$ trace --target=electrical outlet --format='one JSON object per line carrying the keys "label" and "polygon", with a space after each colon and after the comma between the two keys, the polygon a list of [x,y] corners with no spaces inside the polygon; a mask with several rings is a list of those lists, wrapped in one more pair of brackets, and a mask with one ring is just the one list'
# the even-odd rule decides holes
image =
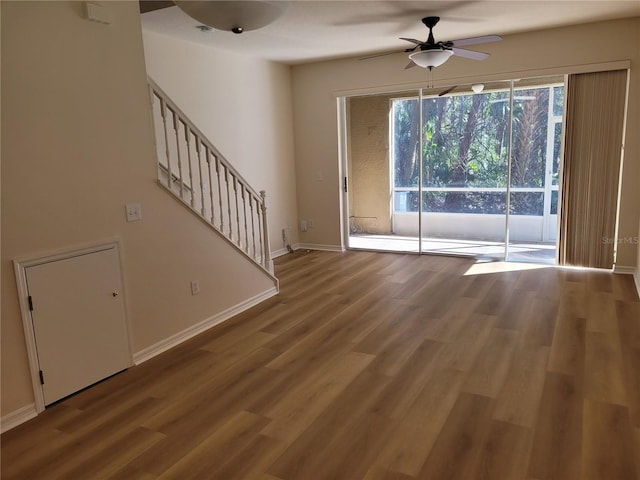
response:
{"label": "electrical outlet", "polygon": [[200,293],[200,287],[199,282],[198,280],[194,280],[192,281],[191,282],[191,291],[192,295],[196,295]]}
{"label": "electrical outlet", "polygon": [[300,223],[300,229],[302,232],[306,232],[308,228],[308,225],[307,220],[301,220]]}
{"label": "electrical outlet", "polygon": [[312,219],[308,219],[307,222],[307,227],[310,229],[312,229],[314,225],[314,223]]}
{"label": "electrical outlet", "polygon": [[134,221],[138,221],[142,219],[141,206],[138,202],[134,204],[126,204],[126,213],[127,221],[130,222]]}

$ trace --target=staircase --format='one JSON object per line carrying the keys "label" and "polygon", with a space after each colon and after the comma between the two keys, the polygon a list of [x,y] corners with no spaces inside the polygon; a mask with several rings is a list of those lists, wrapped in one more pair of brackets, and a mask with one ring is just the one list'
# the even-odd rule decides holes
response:
{"label": "staircase", "polygon": [[256,192],[228,161],[189,119],[168,97],[150,77],[149,82],[155,133],[158,164],[158,183],[186,206],[238,250],[252,261],[276,281],[271,260],[267,222],[266,191]]}

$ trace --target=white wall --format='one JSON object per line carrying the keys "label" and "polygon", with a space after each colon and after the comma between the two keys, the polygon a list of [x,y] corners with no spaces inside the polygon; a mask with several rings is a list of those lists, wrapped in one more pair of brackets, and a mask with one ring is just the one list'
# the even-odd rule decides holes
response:
{"label": "white wall", "polygon": [[[27,407],[34,401],[12,263],[13,259],[117,237],[122,241],[126,295],[134,352],[139,352],[274,287],[270,279],[156,184],[156,167],[138,2],[104,2],[111,11],[112,25],[102,25],[83,19],[82,2],[5,2],[0,2],[2,27],[2,90],[1,279],[1,369],[2,416]],[[286,130],[268,128],[258,133],[260,144],[271,159],[282,142],[286,151],[292,141]],[[279,97],[255,99],[261,103],[251,127],[276,121],[264,104],[281,101],[290,106],[288,95],[278,90]],[[126,223],[124,205],[130,202],[142,203],[143,221]],[[261,158],[252,158],[256,171],[244,167],[249,178],[279,174],[260,164]],[[227,139],[222,148],[232,155],[248,147],[237,137]],[[202,293],[191,296],[190,280],[199,279]],[[288,72],[275,69],[271,75],[288,82]],[[259,68],[259,78],[265,81],[267,66]],[[234,128],[242,128],[241,118],[233,118]],[[284,116],[284,123],[290,127],[290,117]]]}
{"label": "white wall", "polygon": [[[489,214],[476,214],[437,212],[422,212],[422,233],[423,237],[454,239],[468,239],[473,240],[503,242],[505,237],[505,215]],[[543,217],[530,215],[513,215],[509,216],[510,242],[543,242]],[[414,237],[418,237],[418,212],[395,212],[393,217],[394,227],[393,232],[398,235]]]}
{"label": "white wall", "polygon": [[[314,219],[315,228],[299,234],[302,244],[340,245],[340,189],[336,97],[341,95],[426,86],[427,71],[419,68],[404,70],[406,59],[404,55],[392,55],[365,61],[350,59],[321,62],[293,67],[293,91],[296,167],[299,217]],[[436,86],[478,82],[566,72],[570,66],[629,60],[632,64],[624,170],[621,197],[619,237],[634,237],[638,231],[638,219],[640,215],[640,136],[634,133],[640,131],[640,34],[640,18],[566,27],[505,36],[502,42],[483,45],[481,50],[492,53],[491,58],[481,63],[455,57],[433,71],[433,81]],[[618,266],[636,267],[638,254],[636,245],[621,244],[618,253]]]}
{"label": "white wall", "polygon": [[281,229],[291,226],[292,242],[297,244],[295,167],[293,152],[293,129],[290,66],[232,54],[148,31],[143,31],[145,54],[148,75],[162,88],[257,191],[266,190],[272,252],[284,248]]}

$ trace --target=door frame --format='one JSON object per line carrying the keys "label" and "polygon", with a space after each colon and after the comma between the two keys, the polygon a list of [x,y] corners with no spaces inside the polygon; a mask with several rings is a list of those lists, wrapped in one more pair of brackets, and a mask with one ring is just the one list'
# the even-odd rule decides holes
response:
{"label": "door frame", "polygon": [[349,214],[349,201],[348,186],[349,178],[348,129],[347,97],[343,96],[336,97],[337,118],[338,160],[339,196],[340,218],[340,249],[343,251],[350,247],[349,242],[350,229]]}
{"label": "door frame", "polygon": [[110,239],[78,246],[35,254],[13,260],[16,283],[27,351],[36,411],[38,414],[45,410],[44,392],[40,380],[40,370],[37,352],[35,334],[29,304],[29,298],[26,269],[34,266],[98,252],[106,250],[115,249],[118,260],[122,287],[123,311],[126,330],[129,358],[129,366],[133,366],[133,350],[131,341],[132,337],[130,325],[126,297],[126,286],[124,280],[121,250],[121,241],[118,237]]}

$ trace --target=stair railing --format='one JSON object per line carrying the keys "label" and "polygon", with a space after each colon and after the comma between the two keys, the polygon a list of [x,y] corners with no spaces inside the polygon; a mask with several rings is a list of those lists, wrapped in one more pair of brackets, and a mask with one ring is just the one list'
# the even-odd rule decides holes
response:
{"label": "stair railing", "polygon": [[158,183],[170,192],[239,250],[273,276],[268,232],[266,194],[263,189],[258,194],[206,137],[150,77],[149,82],[158,158]]}

